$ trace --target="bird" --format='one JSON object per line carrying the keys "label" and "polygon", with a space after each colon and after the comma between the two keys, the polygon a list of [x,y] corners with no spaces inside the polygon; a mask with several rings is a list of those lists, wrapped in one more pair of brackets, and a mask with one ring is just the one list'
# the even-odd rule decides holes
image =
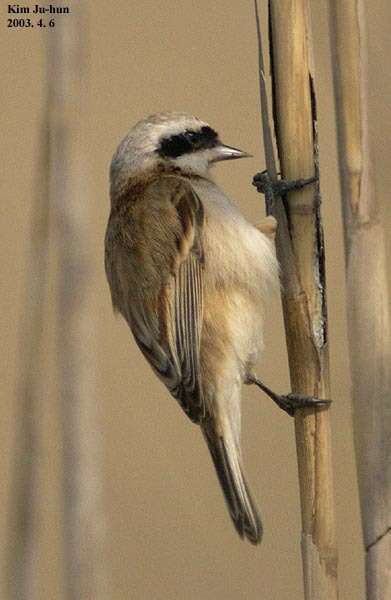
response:
{"label": "bird", "polygon": [[217,162],[249,157],[249,153],[222,143],[218,134],[207,122],[182,112],[161,112],[138,122],[123,139],[114,154],[110,168],[110,190],[111,208],[105,236],[105,268],[114,311],[120,313],[128,324],[138,346],[156,374],[192,421],[199,426],[206,442],[234,525],[240,537],[256,545],[261,541],[263,529],[259,513],[248,486],[243,468],[241,445],[241,393],[243,384],[257,383],[264,389],[255,374],[255,367],[263,349],[266,308],[279,284],[279,269],[270,228],[256,227],[245,218],[235,203],[214,181],[210,170]]}

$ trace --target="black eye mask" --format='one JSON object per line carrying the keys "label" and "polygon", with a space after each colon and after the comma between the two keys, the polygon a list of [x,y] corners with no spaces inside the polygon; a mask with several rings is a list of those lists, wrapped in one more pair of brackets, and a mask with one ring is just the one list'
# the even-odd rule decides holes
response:
{"label": "black eye mask", "polygon": [[210,126],[204,126],[199,130],[195,131],[191,130],[187,130],[180,134],[173,135],[162,140],[157,151],[159,155],[165,158],[176,158],[184,154],[214,147],[218,142],[218,135]]}

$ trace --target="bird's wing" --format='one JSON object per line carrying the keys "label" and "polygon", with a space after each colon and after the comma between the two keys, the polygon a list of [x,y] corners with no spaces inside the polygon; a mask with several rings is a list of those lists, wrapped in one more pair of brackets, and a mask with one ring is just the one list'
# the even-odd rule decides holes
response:
{"label": "bird's wing", "polygon": [[203,252],[202,243],[203,209],[201,202],[189,183],[177,177],[160,177],[143,190],[126,216],[121,219],[119,254],[114,260],[119,294],[112,300],[128,321],[139,347],[155,371],[192,420],[199,422],[205,414],[205,406],[202,396],[200,366],[200,346],[203,306]]}

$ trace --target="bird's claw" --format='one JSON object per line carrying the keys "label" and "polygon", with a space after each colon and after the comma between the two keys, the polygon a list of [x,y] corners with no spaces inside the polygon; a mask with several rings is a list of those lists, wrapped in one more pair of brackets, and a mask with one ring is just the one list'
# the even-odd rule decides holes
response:
{"label": "bird's claw", "polygon": [[301,394],[291,393],[287,395],[280,395],[278,401],[276,401],[279,407],[286,412],[291,416],[294,416],[296,410],[306,408],[323,408],[328,406],[331,404],[331,400],[314,398],[315,397]]}
{"label": "bird's claw", "polygon": [[319,178],[318,172],[313,177],[294,180],[289,180],[279,179],[272,181],[268,172],[269,171],[265,170],[253,176],[252,184],[256,187],[258,192],[262,193],[267,197],[272,197],[281,196],[290,191],[300,189],[317,181]]}
{"label": "bird's claw", "polygon": [[279,407],[293,417],[296,409],[311,408],[323,408],[328,406],[331,404],[331,400],[315,398],[311,396],[297,393],[290,393],[286,395],[281,395],[276,393],[267,386],[259,379],[254,374],[248,377],[248,383],[255,384],[275,402]]}

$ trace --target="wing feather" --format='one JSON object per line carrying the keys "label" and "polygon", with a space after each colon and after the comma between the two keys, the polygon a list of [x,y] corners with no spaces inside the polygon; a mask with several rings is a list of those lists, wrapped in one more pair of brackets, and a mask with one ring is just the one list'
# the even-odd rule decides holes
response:
{"label": "wing feather", "polygon": [[203,209],[201,201],[188,182],[177,177],[160,177],[148,186],[135,202],[129,204],[129,210],[110,219],[106,239],[106,270],[112,294],[113,304],[128,321],[137,343],[152,367],[192,420],[198,422],[204,417],[206,409],[203,401],[200,364],[200,349],[202,330],[203,300],[203,252],[202,243]]}

